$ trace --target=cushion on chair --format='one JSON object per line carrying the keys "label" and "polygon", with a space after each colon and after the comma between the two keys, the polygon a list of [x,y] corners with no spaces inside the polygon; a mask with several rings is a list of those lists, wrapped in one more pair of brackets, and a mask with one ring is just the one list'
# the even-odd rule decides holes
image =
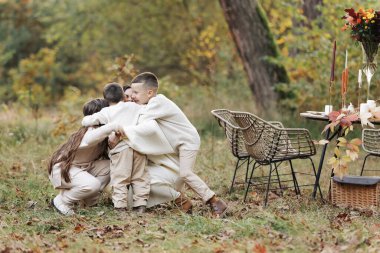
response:
{"label": "cushion on chair", "polygon": [[376,177],[358,176],[344,176],[341,180],[341,178],[337,176],[333,176],[333,181],[346,184],[365,185],[374,185],[380,182],[380,177]]}

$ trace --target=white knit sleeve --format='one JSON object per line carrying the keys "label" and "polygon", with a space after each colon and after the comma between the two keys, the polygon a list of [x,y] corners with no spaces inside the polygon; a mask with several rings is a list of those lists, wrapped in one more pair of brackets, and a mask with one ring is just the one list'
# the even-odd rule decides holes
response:
{"label": "white knit sleeve", "polygon": [[172,115],[173,111],[172,112],[171,104],[167,98],[162,95],[156,95],[158,96],[151,99],[150,99],[144,110],[142,110],[141,121],[146,121],[153,120],[164,119]]}
{"label": "white knit sleeve", "polygon": [[80,148],[82,148],[95,145],[99,143],[109,136],[113,131],[117,131],[121,128],[118,124],[114,123],[110,123],[97,128],[89,128],[82,139],[81,143],[79,147]]}
{"label": "white knit sleeve", "polygon": [[101,124],[106,124],[108,123],[108,119],[107,115],[106,110],[102,110],[98,112],[91,115],[85,116],[82,120],[82,126],[88,127],[89,126],[93,126]]}

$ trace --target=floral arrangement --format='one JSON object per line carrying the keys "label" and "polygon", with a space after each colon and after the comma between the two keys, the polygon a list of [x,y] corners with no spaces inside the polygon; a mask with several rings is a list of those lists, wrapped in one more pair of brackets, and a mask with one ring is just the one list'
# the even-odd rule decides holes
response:
{"label": "floral arrangement", "polygon": [[346,22],[342,30],[346,30],[347,28],[351,28],[351,37],[355,40],[361,43],[363,54],[363,64],[362,69],[367,78],[368,89],[367,92],[367,100],[369,97],[371,79],[374,75],[377,68],[377,65],[375,60],[377,55],[380,41],[380,11],[376,11],[373,9],[361,9],[357,12],[352,8],[348,9],[345,9],[346,14],[342,17]]}
{"label": "floral arrangement", "polygon": [[380,11],[376,11],[373,9],[366,9],[368,10],[361,9],[357,12],[352,8],[348,9],[345,9],[346,14],[341,18],[346,20],[345,24],[342,28],[343,31],[351,27],[351,35],[354,40],[361,42],[366,40],[375,42],[380,43]]}
{"label": "floral arrangement", "polygon": [[[353,112],[348,110],[344,110],[334,111],[329,114],[330,123],[324,128],[323,132],[330,129],[333,134],[336,131],[340,130],[338,141],[334,150],[334,156],[328,160],[328,164],[332,166],[334,172],[337,176],[342,177],[348,173],[348,167],[349,163],[354,161],[358,158],[359,152],[359,147],[362,142],[359,138],[350,139],[347,137],[350,132],[353,131],[353,122],[360,120],[362,125],[367,125],[371,127],[375,126],[368,120],[373,119],[380,120],[380,107],[375,107],[367,112],[359,114],[359,112]],[[320,140],[317,144],[323,145],[329,142],[328,140]]]}

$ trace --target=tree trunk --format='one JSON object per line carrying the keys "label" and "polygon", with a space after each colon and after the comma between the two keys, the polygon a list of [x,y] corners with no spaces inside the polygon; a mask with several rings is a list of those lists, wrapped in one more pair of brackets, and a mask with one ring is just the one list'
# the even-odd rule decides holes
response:
{"label": "tree trunk", "polygon": [[249,85],[255,99],[256,104],[259,109],[267,108],[273,105],[277,99],[277,95],[274,88],[277,83],[288,83],[289,79],[285,69],[276,59],[279,55],[278,50],[269,28],[267,19],[265,14],[257,0],[219,0],[238,52],[243,63],[246,72],[248,76]]}

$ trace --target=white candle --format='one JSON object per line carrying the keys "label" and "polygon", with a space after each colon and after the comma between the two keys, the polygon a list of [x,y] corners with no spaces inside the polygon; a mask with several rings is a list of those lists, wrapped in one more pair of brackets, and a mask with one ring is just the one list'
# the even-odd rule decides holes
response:
{"label": "white candle", "polygon": [[347,69],[348,59],[348,52],[346,48],[346,52],[345,63],[345,69]]}
{"label": "white candle", "polygon": [[359,114],[362,115],[369,112],[369,105],[366,103],[361,103],[360,106]]}
{"label": "white candle", "polygon": [[361,88],[362,84],[362,70],[360,69],[359,68],[358,77],[359,88]]}

